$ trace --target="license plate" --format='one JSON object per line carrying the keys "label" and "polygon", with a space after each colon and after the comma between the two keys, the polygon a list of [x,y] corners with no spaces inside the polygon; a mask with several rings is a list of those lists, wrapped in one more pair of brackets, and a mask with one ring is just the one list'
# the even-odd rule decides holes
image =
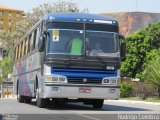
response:
{"label": "license plate", "polygon": [[81,87],[80,89],[79,87],[79,92],[82,93],[91,93],[91,88]]}
{"label": "license plate", "polygon": [[115,93],[115,89],[110,89],[110,93]]}

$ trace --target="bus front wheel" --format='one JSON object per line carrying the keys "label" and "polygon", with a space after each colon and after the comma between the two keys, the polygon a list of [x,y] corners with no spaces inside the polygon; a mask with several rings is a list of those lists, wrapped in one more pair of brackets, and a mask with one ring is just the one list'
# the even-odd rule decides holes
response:
{"label": "bus front wheel", "polygon": [[47,102],[46,99],[40,98],[38,98],[37,101],[37,106],[40,108],[45,108],[47,106]]}
{"label": "bus front wheel", "polygon": [[36,92],[37,90],[36,94],[36,98],[37,106],[40,108],[45,108],[47,105],[47,100],[43,98],[41,98],[39,97],[39,93],[37,89]]}
{"label": "bus front wheel", "polygon": [[102,108],[104,101],[103,99],[94,99],[92,102],[93,108],[96,109],[102,109]]}

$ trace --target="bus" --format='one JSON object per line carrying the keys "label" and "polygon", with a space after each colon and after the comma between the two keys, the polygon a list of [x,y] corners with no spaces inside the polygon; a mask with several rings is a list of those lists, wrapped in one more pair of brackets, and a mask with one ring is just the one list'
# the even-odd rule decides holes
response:
{"label": "bus", "polygon": [[36,99],[36,103],[38,107],[42,108],[46,107],[48,102],[52,101],[56,103],[61,102],[81,102],[88,105],[92,105],[94,109],[102,109],[105,100],[110,99],[118,99],[120,95],[120,83],[121,79],[120,74],[120,60],[121,62],[120,41],[121,35],[119,34],[119,30],[118,23],[115,19],[98,15],[91,14],[85,13],[48,13],[31,28],[15,45],[15,61],[13,69],[14,83],[14,92],[17,96],[18,102],[23,103],[30,103],[33,98]]}

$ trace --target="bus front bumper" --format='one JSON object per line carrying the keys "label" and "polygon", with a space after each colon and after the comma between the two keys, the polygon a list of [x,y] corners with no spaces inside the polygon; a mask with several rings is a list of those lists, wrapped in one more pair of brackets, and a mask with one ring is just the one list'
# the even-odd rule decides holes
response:
{"label": "bus front bumper", "polygon": [[80,98],[97,99],[118,99],[120,95],[120,87],[118,86],[114,86],[98,85],[94,85],[78,84],[47,84],[45,86],[45,91],[43,95],[44,98]]}

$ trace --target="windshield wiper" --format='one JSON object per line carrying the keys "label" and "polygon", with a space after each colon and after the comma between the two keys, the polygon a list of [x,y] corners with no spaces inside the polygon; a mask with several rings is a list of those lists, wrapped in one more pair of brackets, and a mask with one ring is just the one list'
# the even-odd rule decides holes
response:
{"label": "windshield wiper", "polygon": [[68,65],[71,63],[69,62],[75,60],[79,60],[84,56],[82,55],[73,57],[73,55],[71,58],[71,54],[69,58],[70,59],[65,60],[64,63]]}
{"label": "windshield wiper", "polygon": [[94,56],[95,58],[96,56],[96,59],[104,65],[106,65],[105,62],[104,62],[102,57],[97,55],[98,53],[96,51],[92,51]]}

